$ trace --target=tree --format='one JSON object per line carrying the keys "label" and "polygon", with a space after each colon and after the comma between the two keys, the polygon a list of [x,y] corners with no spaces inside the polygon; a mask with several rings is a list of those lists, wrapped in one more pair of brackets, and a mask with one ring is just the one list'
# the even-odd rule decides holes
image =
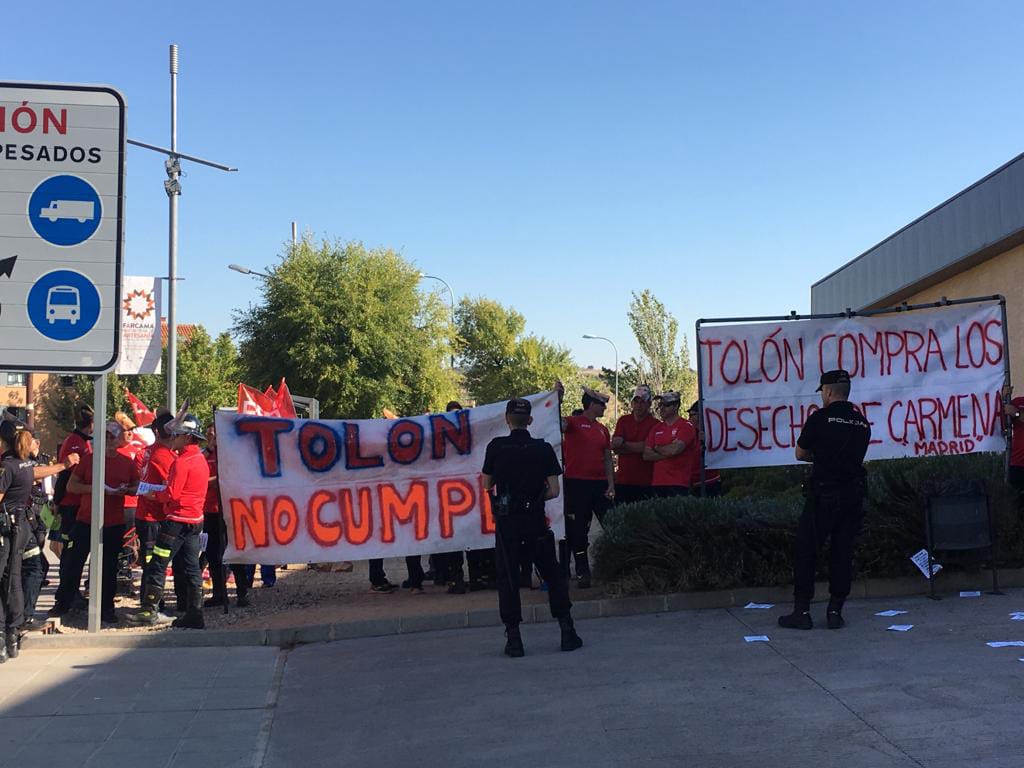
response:
{"label": "tree", "polygon": [[457,393],[457,375],[443,363],[448,360],[452,330],[448,309],[436,293],[425,294],[418,290],[419,270],[390,249],[366,249],[361,243],[319,242],[307,238],[290,247],[262,285],[262,302],[247,310],[235,311],[233,332],[239,340],[243,372],[248,384],[264,387],[286,377],[291,392],[318,398],[322,415],[328,418],[378,418],[385,408],[404,415],[439,410]]}
{"label": "tree", "polygon": [[[642,358],[632,358],[623,364],[620,371],[620,389],[630,389],[641,383],[649,384],[655,393],[671,390],[681,391],[685,405],[697,396],[696,372],[689,365],[690,354],[685,333],[677,349],[678,322],[650,290],[646,289],[639,294],[634,293],[627,315],[627,319],[641,350]],[[614,378],[614,371],[603,369],[602,378],[607,382]]]}
{"label": "tree", "polygon": [[495,301],[486,298],[466,299],[461,301],[456,312],[458,333],[457,350],[465,378],[465,385],[471,397],[479,403],[490,403],[549,389],[556,379],[568,380],[576,374],[576,367],[567,349],[534,335],[525,335],[525,317],[512,308],[507,308]]}

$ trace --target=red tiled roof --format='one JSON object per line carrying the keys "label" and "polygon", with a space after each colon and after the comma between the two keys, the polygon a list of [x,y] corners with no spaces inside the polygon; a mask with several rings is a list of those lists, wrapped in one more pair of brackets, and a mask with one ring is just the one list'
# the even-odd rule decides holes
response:
{"label": "red tiled roof", "polygon": [[[187,341],[191,339],[195,331],[198,326],[194,324],[177,324],[177,334],[179,338]],[[168,338],[168,328],[166,318],[161,318],[161,336],[162,344],[166,346]]]}

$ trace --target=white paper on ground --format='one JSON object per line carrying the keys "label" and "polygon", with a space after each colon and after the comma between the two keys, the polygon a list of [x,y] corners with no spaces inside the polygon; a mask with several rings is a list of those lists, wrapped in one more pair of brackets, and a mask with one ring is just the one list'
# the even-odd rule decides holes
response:
{"label": "white paper on ground", "polygon": [[755,635],[753,636],[745,636],[744,638],[745,642],[749,643],[758,642],[770,642],[770,638],[766,635]]}
{"label": "white paper on ground", "polygon": [[968,598],[981,597],[981,591],[961,591],[959,594],[961,598]]}
{"label": "white paper on ground", "polygon": [[746,609],[770,609],[774,607],[774,604],[758,603],[750,602],[743,607]]}
{"label": "white paper on ground", "polygon": [[[915,565],[926,578],[930,578],[928,571],[928,553],[927,549],[922,549],[910,558]],[[932,575],[937,574],[942,568],[941,564],[933,561],[932,566]]]}
{"label": "white paper on ground", "polygon": [[990,647],[994,648],[1013,647],[1024,647],[1024,641],[1020,640],[1016,640],[1014,641],[997,641],[985,643]]}
{"label": "white paper on ground", "polygon": [[878,612],[875,614],[876,616],[889,617],[906,614],[909,611],[903,610],[897,610],[894,609]]}
{"label": "white paper on ground", "polygon": [[891,625],[887,627],[887,631],[906,632],[912,629],[914,625],[910,624],[904,625]]}
{"label": "white paper on ground", "polygon": [[140,482],[137,492],[137,495],[144,496],[150,492],[158,492],[166,490],[166,485],[154,484]]}
{"label": "white paper on ground", "polygon": [[1024,621],[1024,613],[1019,613],[1021,614],[1011,614],[1010,616],[1011,620],[1016,621]]}

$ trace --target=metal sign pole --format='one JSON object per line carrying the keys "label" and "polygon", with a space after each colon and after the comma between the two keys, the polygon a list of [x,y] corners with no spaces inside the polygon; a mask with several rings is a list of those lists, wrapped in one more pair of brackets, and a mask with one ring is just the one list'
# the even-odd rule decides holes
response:
{"label": "metal sign pole", "polygon": [[178,230],[178,198],[180,194],[180,161],[174,154],[177,148],[176,129],[178,56],[177,45],[171,44],[169,51],[169,68],[171,83],[171,103],[170,107],[171,123],[170,149],[172,154],[165,162],[168,180],[164,183],[169,202],[169,216],[168,327],[167,406],[172,413],[176,412],[177,335],[176,309]]}
{"label": "metal sign pole", "polygon": [[107,383],[106,374],[100,374],[94,377],[94,414],[91,497],[92,517],[91,521],[90,546],[88,633],[99,633],[101,622],[103,553],[102,535],[104,520],[104,503]]}

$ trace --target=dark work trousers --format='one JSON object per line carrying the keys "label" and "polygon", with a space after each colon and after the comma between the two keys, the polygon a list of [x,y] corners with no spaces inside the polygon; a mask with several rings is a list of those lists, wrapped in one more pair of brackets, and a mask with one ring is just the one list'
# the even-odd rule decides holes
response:
{"label": "dark work trousers", "polygon": [[445,583],[452,584],[457,584],[464,583],[465,579],[463,567],[464,558],[462,550],[453,552],[441,553],[434,556],[435,560],[435,574],[439,576]]}
{"label": "dark work trousers", "polygon": [[408,584],[410,588],[422,588],[425,577],[425,573],[423,569],[420,556],[406,556],[405,560],[407,568],[408,578]]}
{"label": "dark work trousers", "polygon": [[861,480],[846,483],[809,486],[802,515],[799,520],[794,551],[794,597],[796,610],[806,610],[814,596],[814,585],[818,552],[829,540],[829,588],[831,597],[841,602],[848,596],[851,587],[853,550],[855,539],[862,527],[864,486]]}
{"label": "dark work trousers", "polygon": [[204,517],[204,530],[208,536],[206,551],[214,599],[220,602],[227,602],[227,568],[229,567],[235,579],[237,597],[244,597],[252,585],[252,577],[245,565],[237,564],[225,565],[223,558],[227,542],[227,531],[224,516],[220,513],[206,513]]}
{"label": "dark work trousers", "polygon": [[1017,466],[1011,465],[1009,468],[1009,483],[1017,492],[1017,508],[1021,515],[1024,516],[1024,466]]}
{"label": "dark work trousers", "polygon": [[27,521],[23,513],[16,513],[17,522],[11,535],[0,538],[0,623],[7,632],[20,628],[25,619],[24,608],[24,597],[22,583],[22,555],[28,538],[31,534]]}
{"label": "dark work trousers", "polygon": [[180,555],[181,573],[184,588],[184,603],[179,603],[179,608],[191,613],[200,612],[202,602],[202,576],[199,562],[200,554],[199,536],[203,527],[202,523],[191,524],[167,520],[161,522],[158,535],[153,548],[153,555],[143,574],[142,609],[154,610],[163,596],[165,585],[167,565]]}
{"label": "dark work trousers", "polygon": [[[45,529],[37,519],[38,527],[34,529],[29,523],[29,534],[22,555],[22,584],[24,596],[24,612],[26,618],[32,617],[35,612],[38,598],[46,572],[46,563],[42,548],[45,544]],[[43,543],[39,541],[42,537]]]}
{"label": "dark work trousers", "polygon": [[603,480],[568,479],[564,480],[565,490],[564,505],[566,520],[566,533],[570,549],[574,558],[577,576],[590,575],[590,568],[588,554],[590,528],[593,517],[597,517],[599,521],[603,521],[604,514],[608,507],[608,500],[605,495],[607,488],[607,482]]}
{"label": "dark work trousers", "polygon": [[633,503],[651,498],[653,495],[651,486],[647,485],[621,485],[616,482],[615,489],[615,505]]}
{"label": "dark work trousers", "polygon": [[669,498],[682,496],[686,496],[690,494],[690,489],[686,486],[653,486],[654,496],[658,498]]}
{"label": "dark work trousers", "polygon": [[492,583],[496,581],[496,552],[494,548],[467,551],[466,557],[468,570],[469,582],[480,584]]}
{"label": "dark work trousers", "polygon": [[372,586],[381,586],[387,582],[383,564],[383,559],[371,559],[368,561],[369,571],[369,579]]}
{"label": "dark work trousers", "polygon": [[70,538],[70,532],[76,520],[78,505],[59,505],[58,510],[60,517],[60,527],[61,539],[65,544]]}
{"label": "dark work trousers", "polygon": [[547,526],[542,516],[508,515],[496,519],[496,561],[499,598],[499,610],[502,622],[506,624],[517,624],[522,622],[519,577],[519,564],[522,560],[523,553],[527,552],[543,578],[548,584],[549,603],[552,616],[556,618],[569,616],[571,607],[566,579],[556,560],[554,535]]}
{"label": "dark work trousers", "polygon": [[[76,521],[60,563],[60,580],[54,604],[66,608],[70,608],[79,589],[85,564],[90,555],[91,543],[91,527],[89,522]],[[117,576],[117,557],[123,542],[125,525],[113,525],[103,527],[102,538],[102,561],[101,613],[108,614],[113,613]]]}
{"label": "dark work trousers", "polygon": [[159,530],[159,522],[136,519],[136,531],[139,538],[139,563],[144,570],[152,556],[153,547]]}

